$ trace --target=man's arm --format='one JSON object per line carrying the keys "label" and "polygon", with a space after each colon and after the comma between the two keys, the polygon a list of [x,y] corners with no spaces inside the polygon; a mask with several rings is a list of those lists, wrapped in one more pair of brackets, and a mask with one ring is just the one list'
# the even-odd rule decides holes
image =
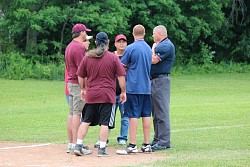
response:
{"label": "man's arm", "polygon": [[79,77],[78,75],[78,80],[81,90],[81,99],[85,101],[86,89],[86,82],[85,78]]}
{"label": "man's arm", "polygon": [[152,64],[157,64],[160,60],[154,53],[152,56]]}
{"label": "man's arm", "polygon": [[127,102],[126,101],[126,87],[125,76],[121,76],[117,77],[117,78],[119,82],[119,85],[121,89],[120,99],[121,103]]}
{"label": "man's arm", "polygon": [[154,43],[152,47],[152,64],[156,64],[161,60],[156,56],[155,52],[155,48],[157,45],[157,43]]}

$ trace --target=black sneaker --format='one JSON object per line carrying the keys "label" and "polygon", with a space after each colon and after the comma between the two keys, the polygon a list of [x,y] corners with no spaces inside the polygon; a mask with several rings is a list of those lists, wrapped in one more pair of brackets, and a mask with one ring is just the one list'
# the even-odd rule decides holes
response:
{"label": "black sneaker", "polygon": [[141,151],[145,153],[151,153],[152,151],[151,145],[149,144],[147,145],[143,144],[141,148]]}
{"label": "black sneaker", "polygon": [[98,152],[97,156],[100,157],[105,157],[110,155],[105,151],[105,147],[103,148],[98,148]]}
{"label": "black sneaker", "polygon": [[158,142],[156,140],[152,140],[154,141],[150,142],[151,147],[152,146],[156,144]]}
{"label": "black sneaker", "polygon": [[152,147],[151,145],[152,151],[167,150],[171,150],[173,148],[170,146],[165,146],[157,144],[154,144]]}

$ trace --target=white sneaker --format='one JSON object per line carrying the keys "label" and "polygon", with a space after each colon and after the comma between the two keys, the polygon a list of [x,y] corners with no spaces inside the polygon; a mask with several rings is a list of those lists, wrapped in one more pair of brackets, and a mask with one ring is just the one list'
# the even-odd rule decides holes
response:
{"label": "white sneaker", "polygon": [[70,153],[73,152],[74,148],[73,149],[73,144],[72,143],[68,143],[66,153]]}
{"label": "white sneaker", "polygon": [[134,154],[138,153],[138,150],[136,145],[134,148],[133,148],[129,146],[124,149],[122,150],[117,150],[116,153],[120,155]]}
{"label": "white sneaker", "polygon": [[122,139],[118,141],[118,144],[121,145],[126,145],[126,140],[122,140]]}
{"label": "white sneaker", "polygon": [[143,144],[141,148],[141,151],[145,153],[151,153],[152,152],[152,148],[151,148],[150,144],[146,145]]}

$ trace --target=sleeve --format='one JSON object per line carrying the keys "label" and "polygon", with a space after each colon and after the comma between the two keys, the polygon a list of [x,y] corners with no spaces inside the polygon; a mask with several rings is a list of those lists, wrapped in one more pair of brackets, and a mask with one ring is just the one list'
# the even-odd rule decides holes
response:
{"label": "sleeve", "polygon": [[166,42],[165,44],[161,44],[155,47],[155,53],[158,58],[162,61],[162,60],[167,58],[171,53],[170,47]]}
{"label": "sleeve", "polygon": [[124,66],[128,66],[129,64],[130,54],[128,49],[126,47],[122,57],[121,58],[121,62]]}
{"label": "sleeve", "polygon": [[88,58],[84,57],[79,66],[76,74],[80,77],[83,78],[87,77],[86,67],[86,63],[87,59]]}
{"label": "sleeve", "polygon": [[86,50],[84,47],[79,47],[76,51],[75,56],[76,54],[75,58],[76,60],[75,63],[76,61],[76,66],[79,67],[82,61],[85,56]]}

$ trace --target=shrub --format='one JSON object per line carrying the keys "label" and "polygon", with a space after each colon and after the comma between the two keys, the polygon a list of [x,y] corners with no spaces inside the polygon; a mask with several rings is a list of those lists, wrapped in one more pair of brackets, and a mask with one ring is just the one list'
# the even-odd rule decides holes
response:
{"label": "shrub", "polygon": [[59,80],[63,80],[64,76],[64,62],[54,63],[53,62],[45,64],[41,64],[41,63],[37,61],[33,61],[29,59],[24,59],[24,54],[18,53],[10,53],[8,54],[0,54],[0,77],[16,80],[21,80],[30,78],[31,79],[38,79]]}

